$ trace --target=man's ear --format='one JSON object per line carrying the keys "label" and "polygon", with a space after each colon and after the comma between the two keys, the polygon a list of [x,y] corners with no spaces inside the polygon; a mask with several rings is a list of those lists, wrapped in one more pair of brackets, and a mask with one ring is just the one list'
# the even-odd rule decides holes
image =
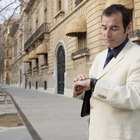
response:
{"label": "man's ear", "polygon": [[130,33],[132,30],[132,23],[131,21],[127,27],[127,31],[126,29],[127,33]]}

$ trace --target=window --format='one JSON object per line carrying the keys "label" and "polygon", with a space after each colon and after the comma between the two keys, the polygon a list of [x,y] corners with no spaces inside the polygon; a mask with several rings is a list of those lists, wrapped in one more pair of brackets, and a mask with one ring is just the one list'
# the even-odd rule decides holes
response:
{"label": "window", "polygon": [[59,19],[60,20],[63,16],[64,18],[64,12],[63,5],[63,1],[61,0],[56,0],[55,3],[55,13],[54,17],[57,21]]}
{"label": "window", "polygon": [[47,88],[47,81],[44,81],[44,90],[48,89]]}
{"label": "window", "polygon": [[40,66],[43,67],[49,66],[48,65],[48,54],[47,53],[43,55],[44,59],[44,63]]}
{"label": "window", "polygon": [[79,58],[86,56],[89,56],[89,50],[86,46],[86,33],[81,33],[77,35],[77,40],[78,46],[77,51],[72,53],[71,56],[73,60]]}
{"label": "window", "polygon": [[47,0],[44,0],[44,21],[47,22]]}
{"label": "window", "polygon": [[38,59],[35,59],[35,66],[36,64],[35,69],[37,70],[39,67],[39,63]]}
{"label": "window", "polygon": [[80,4],[83,0],[75,0],[75,4],[76,6]]}
{"label": "window", "polygon": [[9,68],[10,64],[9,66],[9,61],[6,61],[6,68]]}
{"label": "window", "polygon": [[32,33],[32,18],[29,23],[29,35],[33,34]]}
{"label": "window", "polygon": [[36,80],[35,84],[35,88],[38,89],[38,82]]}
{"label": "window", "polygon": [[60,11],[62,9],[61,4],[61,0],[59,0],[58,3],[58,11]]}
{"label": "window", "polygon": [[22,70],[20,68],[20,86],[22,83]]}
{"label": "window", "polygon": [[46,54],[48,53],[44,54],[44,64],[48,65],[48,54]]}
{"label": "window", "polygon": [[32,68],[32,63],[30,61],[29,66],[30,71]]}
{"label": "window", "polygon": [[9,50],[7,50],[6,55],[7,56],[9,56]]}
{"label": "window", "polygon": [[28,68],[27,73],[31,74],[32,70],[32,64],[33,63],[29,62],[29,70]]}
{"label": "window", "polygon": [[36,30],[38,27],[38,19],[36,19]]}
{"label": "window", "polygon": [[78,34],[78,38],[77,36],[78,40],[78,50],[79,50],[86,47],[86,33],[82,33],[84,34]]}
{"label": "window", "polygon": [[31,89],[31,82],[29,82],[29,89]]}
{"label": "window", "polygon": [[44,13],[44,21],[47,22],[47,8],[45,8]]}
{"label": "window", "polygon": [[36,22],[35,20],[36,24],[36,29],[37,29],[39,25],[38,17],[39,13],[38,15],[38,11],[37,9],[36,16],[36,20],[35,18]]}

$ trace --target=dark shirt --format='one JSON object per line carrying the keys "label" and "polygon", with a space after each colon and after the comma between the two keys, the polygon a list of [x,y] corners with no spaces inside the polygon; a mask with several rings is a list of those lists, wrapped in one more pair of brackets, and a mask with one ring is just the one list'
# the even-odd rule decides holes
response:
{"label": "dark shirt", "polygon": [[112,49],[109,48],[111,52],[112,53],[114,58],[118,57],[117,56],[121,51],[124,47],[128,41],[129,40],[127,36],[123,43],[122,42],[119,46]]}

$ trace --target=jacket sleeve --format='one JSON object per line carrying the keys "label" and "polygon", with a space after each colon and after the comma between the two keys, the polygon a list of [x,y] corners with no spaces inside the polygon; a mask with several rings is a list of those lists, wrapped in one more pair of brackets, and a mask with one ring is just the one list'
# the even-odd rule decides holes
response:
{"label": "jacket sleeve", "polygon": [[125,85],[118,85],[120,84],[115,82],[102,78],[96,83],[95,91],[93,95],[93,97],[94,99],[102,101],[107,103],[108,104],[112,105],[112,107],[123,109],[135,110],[140,109],[140,59],[137,59],[130,67],[127,74],[126,83]]}

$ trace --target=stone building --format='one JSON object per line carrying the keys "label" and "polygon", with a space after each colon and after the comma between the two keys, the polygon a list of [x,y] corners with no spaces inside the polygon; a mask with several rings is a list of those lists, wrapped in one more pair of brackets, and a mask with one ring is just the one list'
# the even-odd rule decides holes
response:
{"label": "stone building", "polygon": [[4,73],[4,80],[3,78],[4,82],[2,83],[7,84],[9,85],[10,84],[11,74],[11,66],[10,68],[11,62],[11,58],[12,60],[11,55],[11,44],[12,38],[10,36],[6,35],[5,41],[4,52],[3,50],[4,54],[4,70],[3,68],[4,72],[3,75]]}
{"label": "stone building", "polygon": [[[72,89],[73,77],[80,73],[88,73],[90,67],[97,53],[105,49],[104,42],[100,29],[101,29],[101,15],[104,8],[113,3],[119,3],[123,4],[128,7],[131,11],[133,19],[133,28],[130,37],[134,42],[139,43],[140,39],[139,37],[140,21],[140,0],[75,0],[30,0],[25,7],[22,14],[22,19],[24,19],[24,25],[23,20],[19,21],[22,22],[21,27],[25,29],[17,38],[19,41],[21,36],[21,45],[17,45],[19,50],[20,59],[16,59],[16,61],[14,61],[12,66],[16,65],[18,70],[13,76],[16,81],[12,81],[12,85],[16,86],[21,85],[26,88],[44,91],[50,93],[59,94],[63,94],[67,96],[72,96]],[[14,68],[12,73],[14,73]]]}
{"label": "stone building", "polygon": [[28,0],[20,0],[20,11],[18,21],[18,25],[16,24],[12,25],[17,27],[15,31],[13,33],[12,38],[13,36],[12,51],[12,59],[11,70],[11,74],[10,85],[13,85],[18,87],[25,88],[25,72],[24,74],[25,69],[23,61],[22,61],[24,53],[25,53],[24,50],[24,43],[28,34],[27,27],[27,19],[26,19],[27,17],[24,11],[25,7],[27,6]]}
{"label": "stone building", "polygon": [[3,35],[4,29],[3,31],[3,26],[4,25],[0,24],[0,51],[1,49],[0,54],[0,83],[1,85],[4,81],[4,46]]}
{"label": "stone building", "polygon": [[2,68],[3,66],[2,73],[2,81],[1,83],[10,85],[11,84],[10,80],[11,82],[11,73],[12,57],[12,47],[14,38],[14,34],[18,27],[18,24],[17,17],[13,16],[15,17],[13,17],[9,20],[6,20],[4,23],[2,29],[3,27],[3,31],[1,35],[1,58],[3,58],[3,64]]}

